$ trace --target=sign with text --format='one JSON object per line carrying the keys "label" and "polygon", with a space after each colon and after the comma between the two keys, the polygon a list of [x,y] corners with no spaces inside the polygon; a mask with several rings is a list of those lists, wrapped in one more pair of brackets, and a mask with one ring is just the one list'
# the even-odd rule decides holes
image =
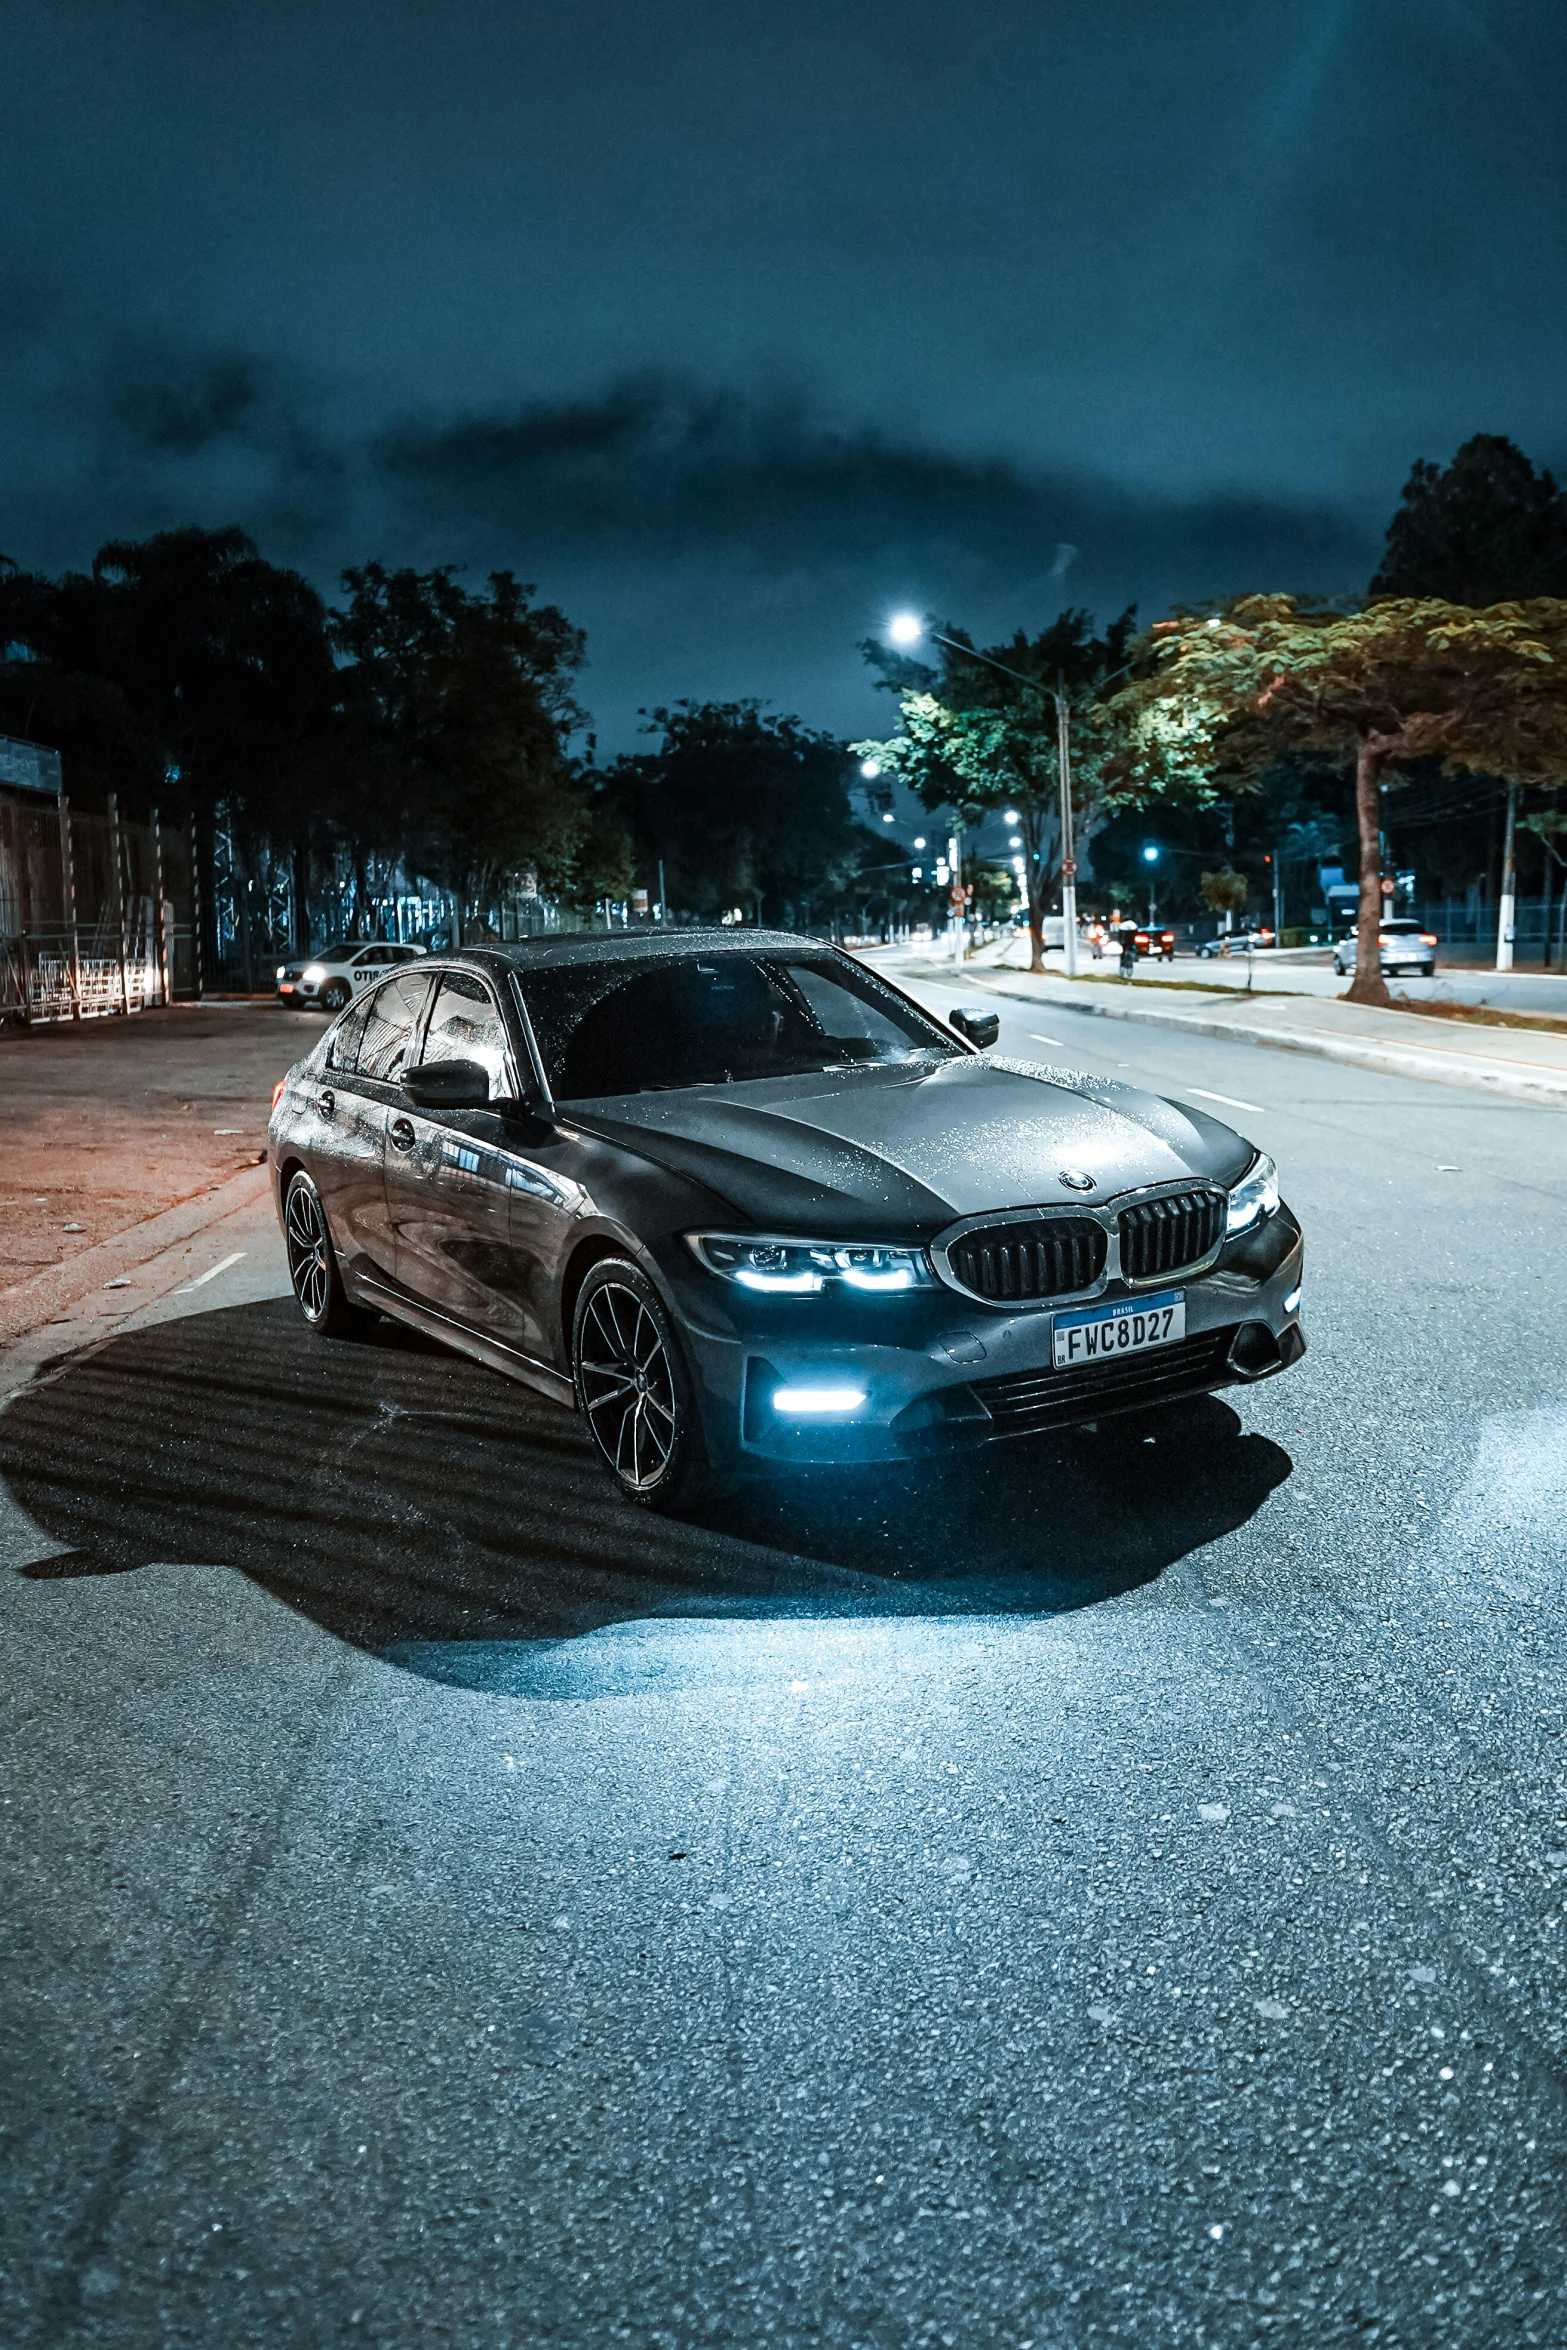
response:
{"label": "sign with text", "polygon": [[0,736],[0,787],[37,792],[58,801],[62,794],[62,774],[60,756],[56,750],[19,739]]}

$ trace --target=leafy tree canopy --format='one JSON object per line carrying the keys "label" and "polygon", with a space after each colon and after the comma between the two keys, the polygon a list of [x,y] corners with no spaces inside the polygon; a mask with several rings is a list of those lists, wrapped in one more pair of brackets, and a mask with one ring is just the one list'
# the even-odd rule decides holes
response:
{"label": "leafy tree canopy", "polygon": [[1415,463],[1387,533],[1384,560],[1370,588],[1371,597],[1439,599],[1484,608],[1506,601],[1567,596],[1567,498],[1549,472],[1539,472],[1508,438],[1479,434],[1462,445],[1446,469],[1424,460]]}
{"label": "leafy tree canopy", "polygon": [[661,858],[669,903],[710,917],[740,906],[749,916],[758,905],[776,921],[791,907],[797,920],[808,920],[811,905],[830,899],[860,862],[849,816],[850,755],[840,739],[749,700],[726,703],[683,702],[652,710],[646,732],[662,737],[655,749],[620,759],[607,773],[606,790],[632,831],[642,872],[651,879]]}
{"label": "leafy tree canopy", "polygon": [[1354,998],[1387,1003],[1376,939],[1381,914],[1380,791],[1386,771],[1425,757],[1554,790],[1567,781],[1567,602],[1547,598],[1477,610],[1432,599],[1382,600],[1351,616],[1301,606],[1287,595],[1241,597],[1220,615],[1189,615],[1156,624],[1147,637],[1152,667],[1116,697],[1133,765],[1195,767],[1234,784],[1252,782],[1282,744],[1337,750],[1354,758],[1360,857],[1359,940]]}
{"label": "leafy tree canopy", "polygon": [[[555,607],[531,603],[532,592],[507,572],[492,573],[487,594],[465,590],[449,565],[424,573],[372,564],[345,572],[346,609],[331,620],[332,639],[346,663],[340,681],[367,831],[380,818],[408,849],[413,865],[465,901],[530,863],[551,888],[570,893],[581,880],[575,866],[592,833],[588,807],[565,754],[566,736],[582,717],[571,689],[586,641]],[[601,838],[591,852],[596,866],[604,860]]]}

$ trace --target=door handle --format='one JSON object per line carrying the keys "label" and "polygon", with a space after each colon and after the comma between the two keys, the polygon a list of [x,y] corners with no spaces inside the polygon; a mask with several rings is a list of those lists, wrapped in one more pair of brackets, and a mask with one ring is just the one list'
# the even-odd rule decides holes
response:
{"label": "door handle", "polygon": [[329,1088],[323,1090],[318,1099],[318,1107],[321,1114],[329,1119],[335,1112],[335,1092]]}
{"label": "door handle", "polygon": [[410,1151],[415,1146],[415,1131],[411,1122],[407,1117],[399,1116],[392,1121],[389,1130],[390,1138],[395,1148],[402,1152]]}

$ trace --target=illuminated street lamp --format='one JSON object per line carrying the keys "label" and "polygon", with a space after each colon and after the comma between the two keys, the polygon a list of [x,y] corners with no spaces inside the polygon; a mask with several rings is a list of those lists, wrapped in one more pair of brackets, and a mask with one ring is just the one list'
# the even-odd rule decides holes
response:
{"label": "illuminated street lamp", "polygon": [[[1031,690],[1051,693],[1057,711],[1061,809],[1063,939],[1066,977],[1077,977],[1076,868],[1073,840],[1069,728],[1069,704],[1063,682],[1052,690],[977,649],[930,627],[909,611],[893,614],[885,629],[887,640],[899,650],[909,650],[925,636],[969,659],[981,661]],[[1017,811],[1008,811],[1006,821],[1017,822]]]}
{"label": "illuminated street lamp", "polygon": [[1160,854],[1159,846],[1149,843],[1143,847],[1142,858],[1149,868],[1149,913],[1148,920],[1150,931],[1155,927],[1156,918],[1153,868],[1157,865]]}

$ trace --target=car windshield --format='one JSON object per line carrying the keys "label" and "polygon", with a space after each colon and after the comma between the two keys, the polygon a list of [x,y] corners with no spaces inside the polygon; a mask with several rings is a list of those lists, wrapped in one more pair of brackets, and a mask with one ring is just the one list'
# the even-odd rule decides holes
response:
{"label": "car windshield", "polygon": [[555,1099],[567,1101],[780,1077],[854,1065],[904,1062],[921,1057],[956,1057],[961,1050],[932,1021],[869,973],[837,955],[752,955],[729,950],[702,956],[566,963],[519,973],[521,990]]}
{"label": "car windshield", "polygon": [[1417,934],[1420,926],[1417,921],[1409,919],[1384,919],[1381,924],[1382,933]]}
{"label": "car windshield", "polygon": [[319,962],[340,961],[346,959],[356,952],[364,942],[349,942],[341,940],[333,940],[315,952],[311,959]]}

